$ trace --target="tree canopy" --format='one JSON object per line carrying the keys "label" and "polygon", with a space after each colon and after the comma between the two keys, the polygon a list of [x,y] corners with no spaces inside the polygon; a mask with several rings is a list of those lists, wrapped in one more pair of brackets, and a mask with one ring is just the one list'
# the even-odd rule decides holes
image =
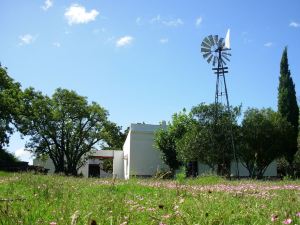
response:
{"label": "tree canopy", "polygon": [[280,64],[280,72],[278,92],[278,112],[289,122],[290,122],[294,129],[293,135],[293,145],[288,148],[285,148],[285,156],[289,163],[292,163],[295,154],[297,150],[297,141],[299,121],[299,110],[296,96],[295,87],[289,68],[287,52],[287,47],[285,47],[282,56]]}
{"label": "tree canopy", "polygon": [[166,128],[163,128],[159,130],[155,133],[155,140],[154,138],[156,148],[160,150],[162,154],[162,159],[169,167],[174,174],[175,170],[179,168],[182,163],[180,162],[178,157],[177,150],[176,142],[180,139],[181,139],[187,130],[188,123],[190,122],[190,119],[188,115],[184,111],[179,113],[172,116],[172,120],[168,125]]}
{"label": "tree canopy", "polygon": [[[220,104],[219,105],[211,104],[207,105],[202,103],[202,104],[192,108],[190,115],[192,122],[190,122],[187,131],[181,139],[177,143],[178,152],[180,159],[186,162],[191,161],[198,161],[210,166],[212,170],[216,170],[217,173],[223,175],[230,175],[230,163],[233,158],[231,134],[231,129],[235,134],[237,130],[237,118],[241,112],[239,107],[231,108],[229,113],[226,107]],[[216,119],[216,109],[219,112]]]}
{"label": "tree canopy", "polygon": [[51,98],[31,88],[24,90],[24,105],[22,111],[22,117],[20,123],[20,131],[25,135],[30,135],[30,140],[25,146],[36,155],[48,155],[54,163],[56,172],[64,172],[68,174],[76,175],[78,170],[85,162],[90,152],[104,137],[103,133],[105,125],[107,122],[107,111],[95,102],[89,104],[86,98],[78,95],[76,92],[63,89],[57,89]]}
{"label": "tree canopy", "polygon": [[18,116],[20,101],[21,95],[22,93],[20,88],[20,84],[14,81],[7,73],[7,69],[0,66],[0,149],[2,150],[5,146],[9,144],[9,136],[13,133],[14,129],[13,124],[15,124],[16,117]]}
{"label": "tree canopy", "polygon": [[271,162],[282,155],[282,148],[288,147],[292,144],[291,139],[291,135],[293,132],[293,127],[278,113],[269,108],[260,110],[258,109],[253,108],[246,110],[242,124],[241,128],[242,140],[240,146],[239,157],[241,161],[249,171],[251,177],[261,177]]}

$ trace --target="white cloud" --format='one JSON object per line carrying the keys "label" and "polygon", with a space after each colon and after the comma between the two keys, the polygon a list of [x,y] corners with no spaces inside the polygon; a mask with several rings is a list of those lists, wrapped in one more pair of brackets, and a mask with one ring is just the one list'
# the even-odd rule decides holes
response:
{"label": "white cloud", "polygon": [[269,47],[273,46],[273,43],[272,42],[268,42],[264,44],[265,47]]}
{"label": "white cloud", "polygon": [[293,21],[288,25],[291,27],[297,28],[300,27],[300,23],[298,23],[294,21]]}
{"label": "white cloud", "polygon": [[136,22],[137,25],[142,25],[142,21],[141,17],[137,17],[135,22]]}
{"label": "white cloud", "polygon": [[151,24],[158,23],[162,20],[161,19],[160,15],[158,15],[150,19],[150,22]]}
{"label": "white cloud", "polygon": [[88,13],[84,7],[78,4],[73,4],[68,8],[67,8],[65,13],[64,15],[67,20],[69,25],[76,24],[82,24],[94,21],[99,13],[97,10],[93,9],[90,11]]}
{"label": "white cloud", "polygon": [[23,161],[26,161],[30,163],[28,164],[32,164],[32,156],[30,152],[29,151],[25,151],[25,149],[23,148],[19,148],[21,149],[17,149],[14,154],[15,154],[15,156],[19,159]]}
{"label": "white cloud", "polygon": [[42,9],[46,11],[53,6],[53,0],[45,0],[44,5],[43,4]]}
{"label": "white cloud", "polygon": [[167,38],[162,38],[158,41],[162,44],[167,44],[169,41],[169,39]]}
{"label": "white cloud", "polygon": [[52,44],[53,46],[58,48],[62,46],[61,45],[59,42],[53,42]]}
{"label": "white cloud", "polygon": [[176,27],[180,26],[184,24],[183,20],[181,18],[171,19],[161,19],[163,18],[159,15],[156,16],[150,19],[150,24],[160,24],[171,27]]}
{"label": "white cloud", "polygon": [[172,27],[176,27],[184,24],[182,20],[179,18],[171,20],[166,20],[162,22],[164,25]]}
{"label": "white cloud", "polygon": [[32,43],[36,40],[37,36],[34,36],[30,34],[26,34],[24,35],[20,35],[19,38],[20,40],[19,45],[27,45]]}
{"label": "white cloud", "polygon": [[131,44],[133,40],[133,37],[131,36],[126,36],[119,38],[116,42],[116,47],[124,47]]}
{"label": "white cloud", "polygon": [[197,18],[195,23],[196,27],[199,27],[201,24],[203,19],[201,18],[203,17],[199,17]]}

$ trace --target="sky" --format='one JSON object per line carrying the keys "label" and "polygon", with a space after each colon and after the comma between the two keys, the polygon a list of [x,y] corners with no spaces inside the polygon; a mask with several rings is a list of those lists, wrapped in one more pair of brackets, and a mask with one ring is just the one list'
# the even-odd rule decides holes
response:
{"label": "sky", "polygon": [[[231,32],[231,54],[229,72],[226,76],[229,100],[232,105],[242,105],[244,111],[249,107],[263,108],[267,106],[277,110],[277,94],[280,60],[284,47],[288,45],[288,56],[290,69],[296,88],[297,96],[300,96],[300,67],[298,54],[300,50],[300,0],[269,0],[259,1],[221,0],[211,1],[193,0],[189,1],[169,0],[160,1],[156,0],[147,1],[135,0],[120,1],[96,0],[39,0],[31,1],[1,0],[0,7],[0,59],[2,66],[6,66],[11,77],[22,84],[22,88],[33,87],[50,96],[59,87],[75,90],[79,94],[87,97],[89,101],[95,101],[108,110],[110,120],[125,128],[132,123],[142,122],[156,124],[163,120],[170,121],[172,114],[180,111],[184,108],[188,109],[202,102],[213,103],[214,99],[216,77],[212,72],[212,66],[204,60],[200,51],[201,42],[207,35],[214,34],[225,37],[228,28]],[[15,153],[20,159],[32,161],[24,148],[25,139],[21,140],[19,133],[11,137],[9,151]]]}

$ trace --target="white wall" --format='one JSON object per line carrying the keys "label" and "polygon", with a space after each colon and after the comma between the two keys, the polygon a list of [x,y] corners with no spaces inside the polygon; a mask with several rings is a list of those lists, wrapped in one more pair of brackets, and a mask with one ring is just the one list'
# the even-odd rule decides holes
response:
{"label": "white wall", "polygon": [[[277,165],[276,161],[273,161],[267,168],[263,176],[277,176]],[[239,176],[249,176],[249,172],[246,167],[244,167],[242,163],[239,162],[238,164],[239,166]],[[231,171],[232,175],[236,176],[237,175],[236,170],[236,164],[237,163],[233,162],[231,164]]]}
{"label": "white wall", "polygon": [[[265,172],[264,175],[265,176],[277,176],[277,165],[276,161],[273,161],[268,167]],[[207,173],[211,173],[213,172],[211,168],[207,165],[200,162],[198,162],[198,175],[199,175]],[[249,176],[249,172],[246,167],[244,167],[242,163],[238,162],[239,176],[242,177],[247,177]],[[236,166],[236,162],[232,160],[231,165],[231,175],[236,176],[237,176]]]}
{"label": "white wall", "polygon": [[38,158],[33,159],[33,165],[36,166],[40,166],[50,170],[47,172],[51,174],[55,172],[55,167],[51,159],[49,157],[45,160],[42,160]]}
{"label": "white wall", "polygon": [[[115,177],[120,178],[124,178],[124,172],[123,167],[124,169],[123,158],[123,151],[121,150],[100,150],[98,151],[94,151],[90,154],[93,156],[106,157],[112,157],[113,159],[113,174]],[[54,165],[51,159],[49,157],[47,160],[43,161],[39,159],[34,159],[33,161],[33,165],[37,166],[41,166],[47,169],[49,169],[49,174],[54,173],[55,169]],[[88,172],[89,166],[89,164],[100,164],[101,162],[102,161],[96,158],[88,159],[86,163],[78,170],[78,174],[82,174],[84,177],[88,177],[89,171]],[[112,174],[106,173],[104,172],[106,171],[101,170],[100,172],[100,176],[103,177],[111,177],[112,175]]]}
{"label": "white wall", "polygon": [[131,134],[131,130],[129,131],[124,144],[123,146],[124,158],[124,162],[123,164],[124,168],[123,172],[124,170],[124,177],[125,179],[129,179],[130,165],[130,148]]}
{"label": "white wall", "polygon": [[128,179],[130,175],[147,176],[151,176],[155,175],[157,171],[168,170],[168,168],[161,159],[161,154],[154,146],[154,132],[161,127],[160,125],[138,124],[131,124],[129,138],[131,140],[124,144],[124,155],[128,154],[128,161],[129,169],[128,174],[125,174],[125,178]]}
{"label": "white wall", "polygon": [[113,175],[114,177],[123,179],[124,177],[124,152],[122,151],[116,151],[118,150],[114,151],[113,166]]}

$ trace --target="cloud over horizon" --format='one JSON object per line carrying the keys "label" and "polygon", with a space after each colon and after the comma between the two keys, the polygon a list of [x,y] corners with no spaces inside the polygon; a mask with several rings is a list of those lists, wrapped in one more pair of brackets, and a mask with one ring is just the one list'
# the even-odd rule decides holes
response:
{"label": "cloud over horizon", "polygon": [[23,161],[26,161],[30,163],[28,164],[32,164],[32,156],[30,152],[25,150],[24,148],[19,148],[21,149],[17,149],[14,154],[17,158]]}

